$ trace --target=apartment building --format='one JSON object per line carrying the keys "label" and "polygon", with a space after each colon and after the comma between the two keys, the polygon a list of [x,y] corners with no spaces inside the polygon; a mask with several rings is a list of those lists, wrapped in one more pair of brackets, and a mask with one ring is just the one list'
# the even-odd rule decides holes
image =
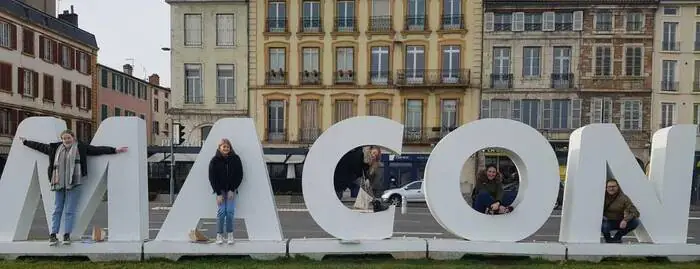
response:
{"label": "apartment building", "polygon": [[152,134],[150,137],[152,145],[169,146],[169,135],[172,130],[170,124],[170,117],[167,112],[170,108],[170,100],[171,94],[170,89],[160,86],[160,78],[158,74],[153,74],[148,77],[149,91],[152,92],[151,101],[151,106],[150,115],[151,113]]}
{"label": "apartment building", "polygon": [[94,35],[79,28],[77,22],[78,15],[71,11],[66,11],[57,18],[42,12],[18,0],[0,1],[0,157],[7,154],[19,122],[31,116],[52,116],[65,120],[69,129],[75,130],[77,138],[88,143],[92,137],[96,113],[97,100],[96,82],[93,78],[96,69],[97,43]]}
{"label": "apartment building", "polygon": [[172,93],[169,113],[173,118],[174,122],[183,126],[185,131],[185,141],[183,145],[199,146],[203,143],[216,120],[228,117],[243,117],[248,115],[248,28],[248,1],[238,0],[205,1],[197,0],[165,0],[170,5],[171,17],[171,47],[167,49],[171,52],[171,87]]}
{"label": "apartment building", "polygon": [[660,2],[656,17],[655,30],[656,40],[654,47],[653,61],[655,66],[653,90],[653,114],[652,127],[653,131],[676,124],[700,124],[700,4],[696,1],[678,1],[664,0]]}
{"label": "apartment building", "polygon": [[[122,71],[117,70],[104,65],[98,64],[97,66],[100,79],[99,105],[100,109],[100,123],[109,117],[116,116],[137,116],[146,121],[148,142],[149,145],[162,145],[165,141],[167,144],[167,132],[164,135],[164,131],[169,131],[168,123],[163,118],[165,113],[161,103],[163,99],[157,98],[159,91],[166,92],[170,90],[146,80],[138,78],[133,76],[133,66],[129,64],[123,65]],[[164,105],[168,105],[167,98]]]}
{"label": "apartment building", "polygon": [[[624,8],[608,5],[603,1],[511,1],[485,0],[483,70],[481,110],[481,118],[509,118],[523,122],[539,130],[550,141],[564,168],[568,147],[568,139],[573,130],[589,123],[609,122],[617,124],[635,149],[639,158],[649,158],[643,149],[648,139],[648,116],[643,109],[648,109],[650,100],[652,32],[654,6],[652,1],[628,1]],[[501,153],[491,151],[485,153],[485,163],[496,163],[503,170],[513,170],[513,163]]]}
{"label": "apartment building", "polygon": [[[404,152],[426,154],[439,139],[458,126],[478,118],[480,57],[481,2],[458,0],[407,0],[329,1],[299,0],[289,1],[269,0],[251,2],[251,29],[256,31],[250,36],[251,50],[251,103],[256,108],[250,112],[255,119],[261,140],[269,147],[307,147],[315,141],[323,131],[339,121],[359,115],[369,115],[385,117],[405,124]],[[406,176],[413,180],[422,178],[422,165],[414,166]]]}

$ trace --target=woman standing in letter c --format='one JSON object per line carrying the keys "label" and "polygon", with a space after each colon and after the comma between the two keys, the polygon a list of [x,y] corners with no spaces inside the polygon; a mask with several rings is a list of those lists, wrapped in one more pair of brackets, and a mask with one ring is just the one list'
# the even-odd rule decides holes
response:
{"label": "woman standing in letter c", "polygon": [[228,244],[234,244],[233,232],[233,228],[236,192],[242,181],[243,173],[242,163],[238,155],[233,151],[231,143],[228,139],[222,139],[218,146],[217,152],[210,162],[209,169],[209,179],[213,192],[216,193],[216,200],[218,208],[217,213],[217,233],[216,244],[223,244],[223,236],[226,232]]}
{"label": "woman standing in letter c", "polygon": [[76,140],[73,132],[69,130],[65,130],[60,134],[61,142],[58,142],[46,144],[34,141],[26,140],[24,137],[20,137],[20,141],[26,146],[43,153],[49,156],[49,160],[48,175],[51,186],[51,190],[55,192],[55,200],[51,231],[49,238],[49,244],[53,246],[58,243],[57,233],[59,232],[62,216],[65,212],[65,225],[64,230],[63,243],[67,245],[71,243],[71,235],[75,219],[78,202],[80,198],[80,186],[87,176],[87,156],[91,156],[120,153],[128,151],[126,147],[115,148],[104,146],[94,146],[88,145]]}

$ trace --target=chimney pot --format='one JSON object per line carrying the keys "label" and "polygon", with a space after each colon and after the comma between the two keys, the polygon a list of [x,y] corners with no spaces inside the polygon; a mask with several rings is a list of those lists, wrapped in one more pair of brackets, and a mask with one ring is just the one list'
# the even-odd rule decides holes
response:
{"label": "chimney pot", "polygon": [[148,77],[148,79],[149,83],[158,86],[160,86],[159,81],[159,75],[157,74],[152,74],[152,75]]}
{"label": "chimney pot", "polygon": [[133,75],[133,68],[130,64],[126,64],[124,65],[123,66],[123,72],[129,75]]}

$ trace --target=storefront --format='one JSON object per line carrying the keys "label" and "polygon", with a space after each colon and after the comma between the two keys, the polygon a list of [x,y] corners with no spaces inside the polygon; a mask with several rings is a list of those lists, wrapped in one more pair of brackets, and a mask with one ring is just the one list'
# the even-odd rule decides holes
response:
{"label": "storefront", "polygon": [[[384,180],[385,188],[394,188],[399,187],[414,181],[423,179],[426,164],[429,157],[429,153],[407,153],[402,155],[388,154],[382,154],[382,161],[384,169]],[[393,178],[395,179],[394,183],[390,180]]]}
{"label": "storefront", "polygon": [[[515,165],[510,158],[507,157],[505,152],[501,150],[497,149],[488,149],[483,151],[484,157],[484,166],[492,164],[496,166],[499,171],[505,175],[509,175],[517,172]],[[563,181],[565,177],[566,165],[568,154],[568,142],[551,141],[550,144],[551,144],[557,158],[559,165],[560,173],[560,177]]]}

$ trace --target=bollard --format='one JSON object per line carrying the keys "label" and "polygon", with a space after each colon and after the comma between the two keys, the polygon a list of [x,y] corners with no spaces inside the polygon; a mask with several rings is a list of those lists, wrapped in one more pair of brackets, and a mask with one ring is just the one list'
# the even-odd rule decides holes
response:
{"label": "bollard", "polygon": [[401,204],[401,214],[403,215],[407,214],[407,202],[406,197],[402,195]]}

